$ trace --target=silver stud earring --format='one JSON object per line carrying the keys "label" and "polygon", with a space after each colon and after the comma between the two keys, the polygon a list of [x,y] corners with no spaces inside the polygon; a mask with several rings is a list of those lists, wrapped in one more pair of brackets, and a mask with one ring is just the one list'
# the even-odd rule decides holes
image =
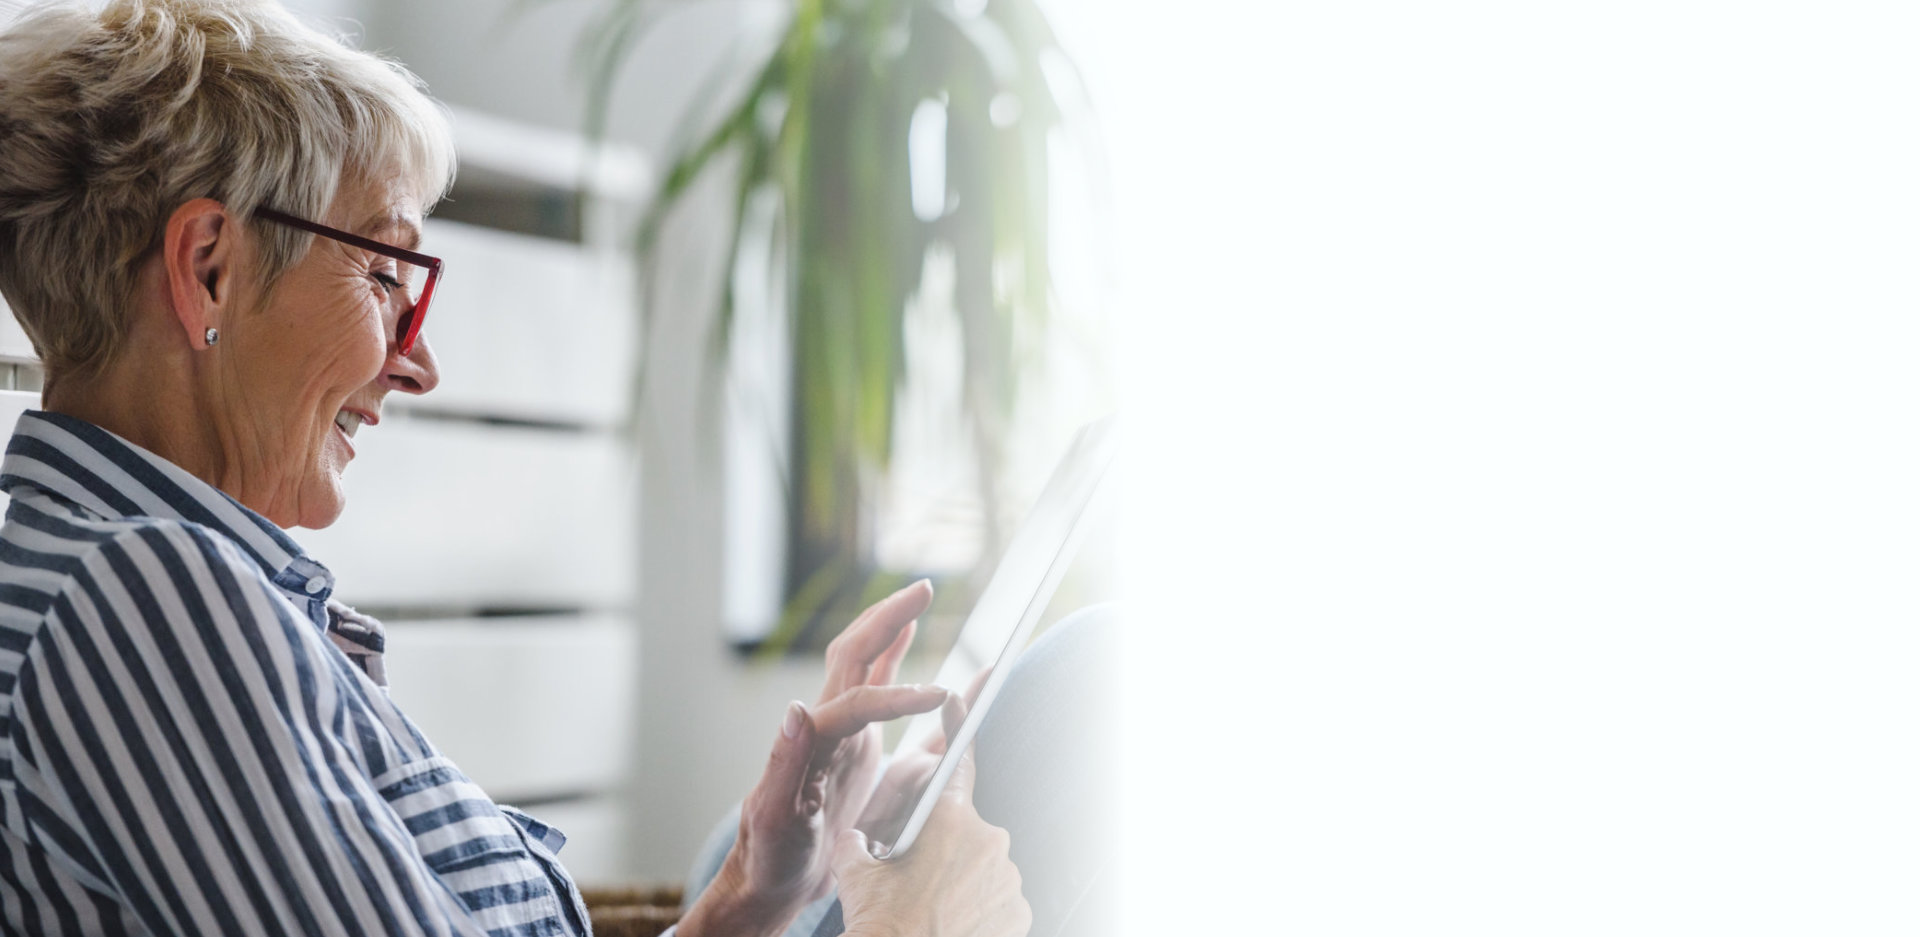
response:
{"label": "silver stud earring", "polygon": [[219,339],[219,333],[217,329],[213,328],[208,328],[205,333],[205,338],[206,342],[210,347],[217,344]]}

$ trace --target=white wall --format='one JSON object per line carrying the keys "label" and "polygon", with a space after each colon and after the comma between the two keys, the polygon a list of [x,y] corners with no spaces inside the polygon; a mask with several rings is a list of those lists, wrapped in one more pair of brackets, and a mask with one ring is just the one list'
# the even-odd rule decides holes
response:
{"label": "white wall", "polygon": [[[309,4],[338,7],[358,3],[370,48],[393,54],[426,80],[434,95],[450,103],[489,111],[512,119],[572,131],[582,127],[586,86],[573,59],[578,39],[601,0],[544,0],[518,16],[509,16],[515,0],[410,0],[406,2],[370,3],[365,0],[303,0]],[[746,2],[692,3],[663,20],[622,74],[608,130],[613,137],[657,153],[666,145],[671,129],[711,65],[721,59],[745,24],[764,24],[778,18],[784,3],[750,0]]]}

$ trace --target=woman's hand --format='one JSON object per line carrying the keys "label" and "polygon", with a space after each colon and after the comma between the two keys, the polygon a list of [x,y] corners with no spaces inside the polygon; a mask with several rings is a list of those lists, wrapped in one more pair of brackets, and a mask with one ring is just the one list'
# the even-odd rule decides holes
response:
{"label": "woman's hand", "polygon": [[952,694],[938,687],[891,685],[914,634],[916,617],[931,603],[931,585],[921,580],[868,609],[829,646],[826,657],[828,680],[820,701],[812,712],[796,701],[789,708],[766,771],[744,803],[738,839],[713,884],[690,911],[678,932],[693,937],[704,934],[778,934],[806,904],[827,894],[832,887],[831,850],[838,834],[851,828],[871,794],[880,759],[880,722],[939,708]]}
{"label": "woman's hand", "polygon": [[[1025,937],[1032,924],[1031,909],[1021,893],[1021,877],[1009,857],[1010,838],[1006,831],[985,822],[975,811],[971,800],[974,772],[972,748],[968,748],[914,845],[903,856],[883,861],[872,858],[868,838],[857,829],[840,833],[832,858],[848,937],[890,937],[894,935],[937,934],[959,937]],[[964,714],[964,706],[948,706],[948,737],[959,729],[955,713]]]}
{"label": "woman's hand", "polygon": [[[821,697],[821,706],[867,688],[891,685],[917,630],[917,619],[930,605],[933,594],[931,583],[923,578],[871,607],[830,644],[826,652],[827,682]],[[882,729],[872,722],[844,738],[828,744],[816,744],[809,784],[819,784],[828,845],[842,832],[853,828],[875,790],[882,754]],[[829,893],[832,884],[823,849],[815,887],[814,899]],[[931,702],[938,706],[949,696],[943,691]]]}

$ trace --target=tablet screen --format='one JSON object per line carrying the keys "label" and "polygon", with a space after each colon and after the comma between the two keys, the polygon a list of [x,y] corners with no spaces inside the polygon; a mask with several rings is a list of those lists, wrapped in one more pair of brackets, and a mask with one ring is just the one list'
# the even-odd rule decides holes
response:
{"label": "tablet screen", "polygon": [[903,853],[911,846],[958,761],[957,753],[966,751],[1014,662],[1026,645],[1071,562],[1092,503],[1116,451],[1112,417],[1082,428],[1047,482],[1028,517],[1012,537],[989,582],[962,627],[933,682],[963,695],[980,685],[966,716],[949,745],[940,710],[915,717],[894,749],[890,770],[909,783],[883,785],[866,814],[873,819],[864,828],[881,859]]}

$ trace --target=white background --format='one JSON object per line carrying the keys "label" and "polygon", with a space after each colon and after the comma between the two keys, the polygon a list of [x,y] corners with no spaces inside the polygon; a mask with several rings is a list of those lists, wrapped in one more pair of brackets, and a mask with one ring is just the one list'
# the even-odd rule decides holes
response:
{"label": "white background", "polygon": [[1119,285],[1137,460],[1127,563],[1144,632],[1130,657],[1129,934],[1892,934],[1920,927],[1920,637],[1916,637],[1920,456],[1920,63],[1904,4],[1606,3],[1122,4],[1057,0],[1107,111],[1121,198]]}

